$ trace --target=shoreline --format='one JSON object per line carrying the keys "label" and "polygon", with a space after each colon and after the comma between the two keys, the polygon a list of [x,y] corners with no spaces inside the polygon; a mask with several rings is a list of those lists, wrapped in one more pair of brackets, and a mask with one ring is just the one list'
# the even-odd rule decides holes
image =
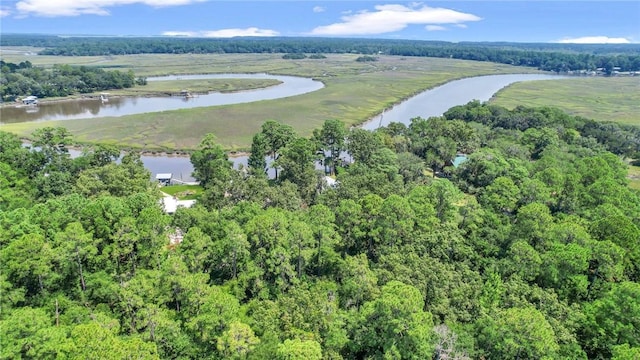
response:
{"label": "shoreline", "polygon": [[[158,151],[150,150],[139,150],[128,148],[117,148],[122,152],[130,152],[137,151],[141,156],[152,157],[179,158],[190,158],[192,151],[182,150],[156,150]],[[225,151],[229,159],[233,159],[248,156],[250,155],[250,151],[226,150]],[[101,144],[96,143],[88,144],[77,143],[67,146],[68,149],[73,151],[82,152],[82,149]],[[31,139],[25,138],[20,138],[23,145],[31,145],[32,143]]]}
{"label": "shoreline", "polygon": [[[121,89],[107,89],[102,92],[113,91],[116,93],[109,93],[109,98],[153,98],[176,97],[183,97],[180,89],[174,92],[158,91],[142,91],[138,94],[120,94],[117,92],[125,92],[136,87]],[[38,98],[38,105],[44,105],[65,102],[78,101],[101,100],[101,94],[93,92],[84,94],[75,94],[63,97],[43,98]],[[241,89],[229,90],[217,90],[213,89],[204,91],[189,91],[189,95],[206,95],[214,93],[229,94],[246,91],[265,89],[276,86],[281,85],[283,81],[278,81],[278,83],[264,86],[249,87]],[[19,99],[12,102],[0,102],[0,108],[8,107],[11,108],[17,108],[31,106],[23,104]],[[211,73],[189,74],[174,74],[153,76],[150,78],[177,76],[220,75],[219,73]],[[272,74],[264,73],[267,75],[293,76],[284,74]],[[241,75],[251,75],[254,73],[237,73]],[[311,79],[322,82],[321,80],[313,78]],[[25,97],[21,95],[18,99]],[[166,81],[173,81],[171,80],[163,80]]]}

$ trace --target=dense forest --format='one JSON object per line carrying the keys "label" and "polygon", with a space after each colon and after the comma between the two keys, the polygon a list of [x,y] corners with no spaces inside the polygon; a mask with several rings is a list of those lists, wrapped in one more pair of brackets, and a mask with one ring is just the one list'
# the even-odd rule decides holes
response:
{"label": "dense forest", "polygon": [[133,86],[136,80],[133,71],[122,72],[117,70],[107,71],[96,67],[63,65],[57,64],[51,69],[46,69],[42,67],[34,66],[28,61],[16,64],[0,60],[0,100],[5,101],[12,101],[21,96],[54,97],[61,97],[79,93],[89,93],[103,90],[129,88]]}
{"label": "dense forest", "polygon": [[599,69],[608,74],[618,71],[640,71],[640,46],[636,44],[608,44],[604,45],[582,44],[477,43],[471,42],[454,43],[438,41],[375,39],[303,38],[292,37],[219,39],[215,38],[176,38],[160,37],[156,38],[116,37],[63,37],[40,35],[26,35],[8,34],[0,38],[0,46],[28,46],[45,47],[39,54],[50,55],[81,56],[94,56],[167,53],[172,54],[195,53],[296,53],[323,54],[336,53],[381,54],[407,56],[420,56],[496,62],[510,65],[534,67],[542,70],[562,72],[583,70],[592,71]]}
{"label": "dense forest", "polygon": [[[640,357],[640,193],[628,189],[623,155],[634,154],[640,149],[639,130],[573,117],[553,108],[518,108],[511,110],[476,102],[450,109],[442,118],[413,118],[409,126],[396,123],[372,132],[361,129],[347,130],[340,120],[329,120],[309,138],[299,137],[291,127],[270,119],[253,138],[249,168],[235,170],[213,135],[208,133],[191,156],[197,178],[205,190],[197,205],[167,216],[160,207],[158,191],[136,153],[128,153],[118,163],[119,150],[106,146],[87,147],[80,157],[70,158],[67,148],[74,141],[64,128],[43,128],[33,133],[32,151],[12,134],[0,132],[0,294],[0,358],[153,359],[557,359],[636,359]],[[330,187],[314,164],[320,160],[338,182]],[[464,152],[467,160],[453,167],[453,158]],[[277,171],[267,178],[267,163]]]}

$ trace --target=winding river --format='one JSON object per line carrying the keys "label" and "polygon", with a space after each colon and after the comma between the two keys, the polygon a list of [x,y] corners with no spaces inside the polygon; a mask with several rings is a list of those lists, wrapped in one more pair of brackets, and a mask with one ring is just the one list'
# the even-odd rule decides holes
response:
{"label": "winding river", "polygon": [[418,116],[424,118],[441,115],[453,106],[463,105],[473,100],[478,100],[482,102],[488,101],[493,95],[503,88],[515,82],[538,80],[554,80],[567,78],[562,76],[539,74],[508,74],[504,75],[493,75],[472,77],[452,81],[445,84],[423,92],[408,99],[368,121],[361,126],[368,130],[373,130],[379,127],[386,126],[392,122],[399,122],[409,125],[411,119]]}
{"label": "winding river", "polygon": [[[26,121],[113,116],[120,116],[129,114],[160,111],[192,107],[211,106],[274,99],[302,94],[317,90],[324,86],[321,82],[310,79],[288,76],[279,76],[263,74],[225,74],[221,75],[196,75],[149,78],[148,81],[206,78],[270,78],[280,80],[282,84],[269,88],[225,94],[215,93],[186,100],[179,98],[121,98],[125,103],[111,108],[112,99],[105,106],[101,105],[97,111],[69,116],[62,114],[53,115],[47,113],[44,117]],[[472,100],[487,101],[499,90],[515,82],[539,80],[555,80],[565,78],[561,76],[538,74],[508,74],[472,77],[453,81],[413,96],[361,125],[366,129],[371,130],[387,125],[391,122],[401,122],[408,125],[411,119],[418,116],[425,118],[441,115],[453,106],[465,104]],[[142,161],[153,176],[158,173],[172,173],[174,178],[184,181],[194,181],[191,175],[193,168],[188,157],[170,156],[142,156]],[[247,163],[247,156],[230,157],[236,168]],[[0,115],[5,119],[5,107]],[[92,100],[97,104],[101,101]]]}
{"label": "winding river", "polygon": [[315,91],[324,87],[323,83],[314,79],[290,76],[263,74],[203,74],[199,75],[188,75],[153,77],[147,78],[148,82],[158,81],[208,79],[275,79],[282,83],[266,88],[227,93],[214,92],[187,98],[182,96],[166,97],[113,97],[104,102],[99,99],[82,99],[78,100],[43,103],[36,107],[30,106],[6,107],[0,109],[0,124],[6,123],[82,119],[130,115],[134,114],[191,108],[245,103],[263,100],[271,100],[299,95]]}

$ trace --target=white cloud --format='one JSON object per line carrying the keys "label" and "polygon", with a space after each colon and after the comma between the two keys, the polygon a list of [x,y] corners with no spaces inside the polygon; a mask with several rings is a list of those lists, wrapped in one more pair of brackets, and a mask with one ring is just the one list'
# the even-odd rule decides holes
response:
{"label": "white cloud", "polygon": [[279,35],[278,31],[266,29],[261,29],[254,27],[248,27],[250,28],[242,29],[237,28],[203,31],[166,31],[161,34],[167,36],[197,37],[225,38],[240,37],[248,37],[252,36],[257,37],[270,37]]}
{"label": "white cloud", "polygon": [[622,44],[631,43],[630,39],[620,37],[616,38],[615,37],[599,36],[585,36],[587,37],[569,38],[565,38],[561,40],[555,42],[562,43],[566,43],[587,44]]}
{"label": "white cloud", "polygon": [[11,13],[9,9],[4,8],[0,8],[0,18],[3,17],[9,16]]}
{"label": "white cloud", "polygon": [[198,33],[197,32],[185,31],[166,31],[161,34],[165,36],[185,37],[194,37],[198,36]]}
{"label": "white cloud", "polygon": [[23,15],[32,15],[45,17],[76,16],[84,14],[103,15],[109,15],[108,8],[117,6],[133,4],[143,4],[155,7],[163,7],[185,5],[197,2],[201,2],[206,0],[23,0],[16,3],[16,9]]}
{"label": "white cloud", "polygon": [[428,25],[424,27],[428,31],[441,31],[446,30],[446,27],[439,25]]}
{"label": "white cloud", "polygon": [[422,25],[460,24],[465,22],[482,20],[481,18],[475,15],[444,8],[432,8],[427,6],[423,6],[419,3],[415,3],[410,7],[396,4],[380,5],[375,6],[375,11],[368,11],[366,10],[351,14],[346,15],[341,18],[342,22],[336,23],[330,25],[317,27],[312,30],[311,34],[316,35],[366,35],[387,33],[401,30],[410,25],[416,24]]}
{"label": "white cloud", "polygon": [[316,13],[320,13],[326,11],[326,8],[325,8],[321,6],[316,6],[313,8],[313,12]]}
{"label": "white cloud", "polygon": [[453,25],[459,28],[465,28],[469,27],[465,24],[459,23],[461,24],[455,24]]}

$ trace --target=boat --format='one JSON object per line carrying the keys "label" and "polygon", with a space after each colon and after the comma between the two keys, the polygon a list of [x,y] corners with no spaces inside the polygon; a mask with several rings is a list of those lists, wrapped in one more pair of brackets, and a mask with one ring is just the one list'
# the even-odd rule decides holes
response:
{"label": "boat", "polygon": [[23,99],[22,100],[22,101],[24,105],[37,106],[38,104],[38,100],[36,96],[29,96]]}

